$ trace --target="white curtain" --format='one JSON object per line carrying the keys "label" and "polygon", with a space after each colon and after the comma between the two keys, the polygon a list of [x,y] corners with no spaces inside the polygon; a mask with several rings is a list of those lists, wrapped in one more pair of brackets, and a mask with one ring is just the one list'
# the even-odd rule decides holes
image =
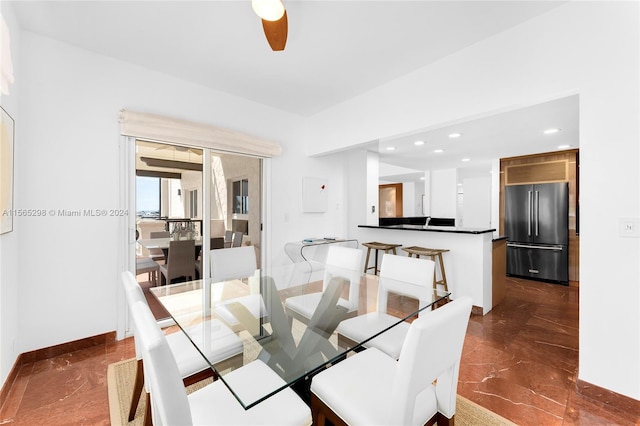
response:
{"label": "white curtain", "polygon": [[208,125],[152,114],[121,110],[119,116],[121,134],[135,138],[208,148],[219,151],[238,153],[268,158],[281,154],[282,148],[278,143],[235,131]]}

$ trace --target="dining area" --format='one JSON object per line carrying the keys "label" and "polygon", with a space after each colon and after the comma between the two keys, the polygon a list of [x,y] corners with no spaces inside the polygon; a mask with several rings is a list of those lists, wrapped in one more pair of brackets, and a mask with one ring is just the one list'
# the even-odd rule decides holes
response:
{"label": "dining area", "polygon": [[[203,239],[201,234],[194,227],[186,226],[182,228],[174,224],[173,231],[154,231],[149,233],[148,238],[137,238],[137,245],[141,254],[136,257],[136,275],[147,273],[150,281],[155,285],[163,285],[179,280],[193,280],[199,278],[202,270],[202,253]],[[243,246],[244,233],[240,231],[223,230],[224,236],[212,236],[209,240],[209,250]]]}
{"label": "dining area", "polygon": [[[210,249],[206,274],[194,278],[152,287],[149,292],[169,313],[174,326],[161,330],[134,275],[126,270],[122,275],[122,284],[127,298],[137,357],[136,378],[129,412],[131,421],[141,398],[146,398],[144,424],[436,424],[453,424],[456,410],[457,375],[471,306],[471,298],[455,296],[434,284],[434,261],[390,254],[383,255],[378,275],[364,273],[364,251],[353,244],[328,244],[321,264],[320,279],[294,282],[282,279],[267,268],[261,269],[253,246]],[[207,377],[211,383],[187,394],[186,387]]]}

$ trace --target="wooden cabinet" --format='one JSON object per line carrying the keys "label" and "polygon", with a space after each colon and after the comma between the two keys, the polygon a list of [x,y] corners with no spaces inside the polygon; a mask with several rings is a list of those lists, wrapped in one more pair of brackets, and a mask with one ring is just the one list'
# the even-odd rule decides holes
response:
{"label": "wooden cabinet", "polygon": [[492,252],[492,309],[504,299],[506,292],[506,239],[498,239],[493,241]]}

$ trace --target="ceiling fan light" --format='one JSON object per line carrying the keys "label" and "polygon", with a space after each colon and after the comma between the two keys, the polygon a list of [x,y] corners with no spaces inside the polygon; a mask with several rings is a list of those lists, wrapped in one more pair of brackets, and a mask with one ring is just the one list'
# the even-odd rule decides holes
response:
{"label": "ceiling fan light", "polygon": [[283,3],[279,0],[252,0],[251,2],[254,12],[262,19],[269,21],[276,21],[280,19],[284,15],[285,9]]}

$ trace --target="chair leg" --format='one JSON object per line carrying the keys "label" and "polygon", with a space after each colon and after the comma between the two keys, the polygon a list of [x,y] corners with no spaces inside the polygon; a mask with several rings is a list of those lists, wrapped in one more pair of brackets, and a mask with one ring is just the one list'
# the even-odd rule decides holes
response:
{"label": "chair leg", "polygon": [[335,413],[318,398],[315,394],[311,393],[311,401],[312,421],[314,426],[324,426],[327,420],[334,426],[347,426],[343,419],[341,418]]}
{"label": "chair leg", "polygon": [[153,426],[151,410],[151,400],[150,393],[146,393],[146,407],[143,419],[143,425],[146,426]]}
{"label": "chair leg", "polygon": [[136,375],[134,384],[132,397],[130,407],[128,418],[129,421],[133,421],[143,389],[144,379],[142,360],[141,359],[137,361],[136,368]]}
{"label": "chair leg", "polygon": [[450,419],[445,416],[439,412],[438,412],[435,417],[436,417],[437,423],[438,426],[454,426],[455,422],[455,413]]}

